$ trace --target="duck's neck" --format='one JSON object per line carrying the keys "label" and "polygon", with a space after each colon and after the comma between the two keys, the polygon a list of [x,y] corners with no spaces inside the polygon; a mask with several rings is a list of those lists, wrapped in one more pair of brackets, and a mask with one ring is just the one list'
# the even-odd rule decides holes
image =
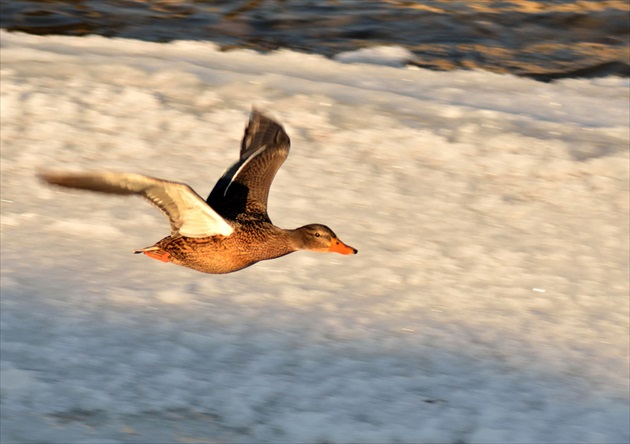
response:
{"label": "duck's neck", "polygon": [[301,232],[298,227],[298,229],[280,229],[281,233],[279,237],[281,240],[281,242],[289,252],[292,252],[304,249],[305,245],[305,242]]}
{"label": "duck's neck", "polygon": [[266,259],[273,259],[294,252],[303,248],[304,242],[296,231],[279,228],[274,226],[273,229],[273,233],[265,239],[264,243],[259,244],[260,248],[256,248],[252,251],[250,248],[249,254],[257,255],[257,252]]}

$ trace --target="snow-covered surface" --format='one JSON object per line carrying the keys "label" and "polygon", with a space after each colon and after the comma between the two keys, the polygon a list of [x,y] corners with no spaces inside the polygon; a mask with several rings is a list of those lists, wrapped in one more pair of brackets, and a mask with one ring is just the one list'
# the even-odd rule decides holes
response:
{"label": "snow-covered surface", "polygon": [[374,47],[362,48],[358,50],[343,52],[333,57],[334,60],[345,63],[363,63],[389,66],[402,67],[415,58],[414,54],[410,51],[400,46],[376,46]]}
{"label": "snow-covered surface", "polygon": [[[440,72],[341,62],[285,51],[264,55],[248,51],[219,52],[211,43],[178,42],[166,45],[100,38],[39,37],[2,33],[2,232],[1,439],[3,443],[235,442],[620,443],[630,440],[628,369],[628,143],[628,79],[566,80],[551,84],[479,72]],[[167,220],[142,200],[52,189],[34,179],[37,168],[102,169],[136,172],[187,182],[204,196],[236,155],[251,104],[274,114],[286,126],[294,148],[271,188],[270,215],[283,228],[320,221],[360,252],[355,256],[297,253],[224,276],[206,275],[130,253],[169,234]]]}

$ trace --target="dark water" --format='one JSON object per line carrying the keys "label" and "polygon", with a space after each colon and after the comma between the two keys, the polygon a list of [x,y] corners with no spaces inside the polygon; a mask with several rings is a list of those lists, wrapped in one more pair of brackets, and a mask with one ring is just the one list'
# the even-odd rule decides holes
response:
{"label": "dark water", "polygon": [[265,51],[283,48],[329,56],[342,52],[381,44],[394,44],[406,47],[415,55],[409,63],[436,70],[475,69],[526,76],[545,81],[566,77],[592,77],[608,75],[630,76],[629,2],[625,0],[564,1],[560,0],[466,1],[436,0],[431,1],[287,0],[196,1],[192,0],[74,0],[1,0],[0,26],[5,29],[43,35],[49,34],[80,35],[94,34],[163,42],[179,39],[215,41],[227,50],[234,48],[249,48]]}

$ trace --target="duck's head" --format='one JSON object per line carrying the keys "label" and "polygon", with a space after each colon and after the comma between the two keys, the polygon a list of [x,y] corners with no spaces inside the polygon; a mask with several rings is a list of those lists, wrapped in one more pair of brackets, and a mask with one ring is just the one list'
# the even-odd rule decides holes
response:
{"label": "duck's head", "polygon": [[334,252],[346,255],[353,254],[358,254],[356,249],[345,244],[340,240],[331,229],[324,225],[318,224],[310,224],[294,230],[295,236],[297,239],[300,250],[301,249],[319,252]]}

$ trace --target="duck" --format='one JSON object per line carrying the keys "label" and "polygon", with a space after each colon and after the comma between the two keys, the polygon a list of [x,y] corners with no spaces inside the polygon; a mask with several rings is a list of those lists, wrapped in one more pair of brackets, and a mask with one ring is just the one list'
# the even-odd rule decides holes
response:
{"label": "duck", "polygon": [[170,234],[151,246],[132,251],[157,260],[212,274],[224,274],[241,270],[258,262],[277,258],[301,250],[338,253],[344,255],[357,254],[358,250],[346,244],[326,225],[315,223],[292,229],[284,229],[274,225],[268,215],[267,204],[270,187],[277,172],[288,156],[290,148],[290,139],[281,124],[253,107],[241,143],[239,159],[223,173],[205,200],[187,184],[139,174],[104,171],[87,171],[81,172],[48,170],[38,171],[38,177],[46,183],[56,186],[120,195],[139,195],[159,209],[170,222]]}

